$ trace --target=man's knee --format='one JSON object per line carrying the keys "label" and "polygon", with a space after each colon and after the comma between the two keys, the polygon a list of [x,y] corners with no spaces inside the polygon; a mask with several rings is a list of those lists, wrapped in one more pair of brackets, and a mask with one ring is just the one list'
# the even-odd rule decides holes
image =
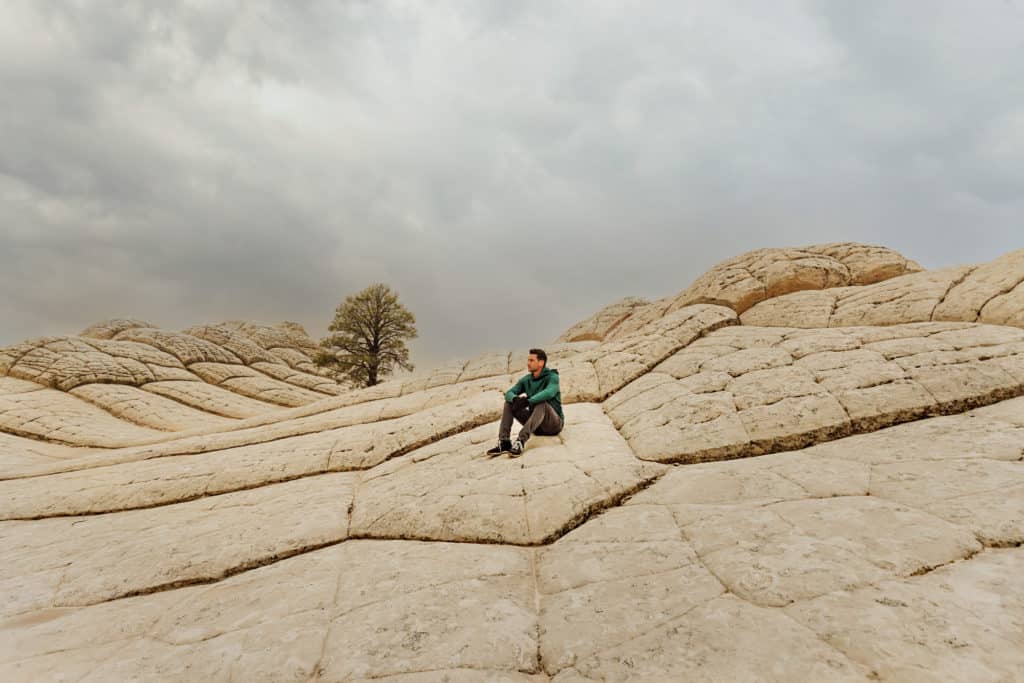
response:
{"label": "man's knee", "polygon": [[545,415],[551,416],[558,417],[558,413],[550,401],[545,401],[540,403],[536,404],[535,409],[544,411]]}
{"label": "man's knee", "polygon": [[543,411],[544,416],[539,429],[546,435],[554,436],[561,432],[564,426],[564,420],[550,402],[543,402],[535,405],[534,410]]}

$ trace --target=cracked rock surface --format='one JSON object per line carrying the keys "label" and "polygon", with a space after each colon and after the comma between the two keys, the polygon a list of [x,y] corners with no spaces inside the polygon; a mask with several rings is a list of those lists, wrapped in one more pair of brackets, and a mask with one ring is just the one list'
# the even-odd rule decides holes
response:
{"label": "cracked rock surface", "polygon": [[552,539],[600,509],[607,507],[661,474],[665,467],[637,460],[598,405],[580,404],[565,407],[567,427],[556,437],[535,436],[522,458],[490,457],[483,452],[495,443],[496,423],[440,441],[367,471],[360,481],[352,522],[352,533],[364,537],[421,538],[535,545]]}
{"label": "cracked rock surface", "polygon": [[641,680],[876,681],[1024,681],[1024,350],[1022,250],[985,264],[930,271],[883,247],[839,244],[752,252],[720,264],[679,294],[656,302],[624,298],[573,327],[547,350],[562,382],[566,427],[558,436],[533,436],[521,458],[485,455],[496,439],[504,392],[523,372],[523,351],[493,351],[356,391],[332,383],[311,363],[316,347],[299,325],[230,321],[172,333],[141,320],[113,319],[72,336],[33,340],[0,350],[0,672],[4,681],[79,680],[578,682]]}
{"label": "cracked rock surface", "polygon": [[777,452],[928,416],[954,412],[1024,394],[1024,329],[961,323],[931,323],[927,324],[814,330],[741,326],[718,330],[690,344],[604,402],[606,411],[640,458],[665,462],[697,462]]}

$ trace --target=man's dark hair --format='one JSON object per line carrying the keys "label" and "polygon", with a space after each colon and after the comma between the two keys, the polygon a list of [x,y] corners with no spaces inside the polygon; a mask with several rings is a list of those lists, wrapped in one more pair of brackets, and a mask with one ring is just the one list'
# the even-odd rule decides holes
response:
{"label": "man's dark hair", "polygon": [[531,348],[528,353],[536,356],[538,360],[544,361],[546,367],[547,355],[543,349],[535,348]]}

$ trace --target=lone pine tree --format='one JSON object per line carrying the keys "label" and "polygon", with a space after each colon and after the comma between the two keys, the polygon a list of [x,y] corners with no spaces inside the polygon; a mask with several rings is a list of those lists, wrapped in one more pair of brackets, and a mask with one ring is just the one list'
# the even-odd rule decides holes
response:
{"label": "lone pine tree", "polygon": [[345,379],[358,386],[374,386],[397,368],[410,371],[415,368],[409,360],[409,351],[405,342],[418,336],[414,315],[399,302],[398,294],[385,284],[376,283],[347,298],[337,307],[334,319],[328,328],[329,334],[319,343],[323,350],[316,358],[316,364],[334,370],[338,379]]}

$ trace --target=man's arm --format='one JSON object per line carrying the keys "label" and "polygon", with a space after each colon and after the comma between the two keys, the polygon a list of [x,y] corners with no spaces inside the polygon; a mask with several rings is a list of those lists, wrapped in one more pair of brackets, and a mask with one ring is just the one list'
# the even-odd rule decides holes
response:
{"label": "man's arm", "polygon": [[523,380],[521,377],[520,380],[507,391],[505,393],[505,397],[506,401],[511,403],[516,396],[523,392]]}
{"label": "man's arm", "polygon": [[551,374],[546,387],[528,398],[530,405],[535,405],[549,400],[558,395],[560,388],[558,374]]}

